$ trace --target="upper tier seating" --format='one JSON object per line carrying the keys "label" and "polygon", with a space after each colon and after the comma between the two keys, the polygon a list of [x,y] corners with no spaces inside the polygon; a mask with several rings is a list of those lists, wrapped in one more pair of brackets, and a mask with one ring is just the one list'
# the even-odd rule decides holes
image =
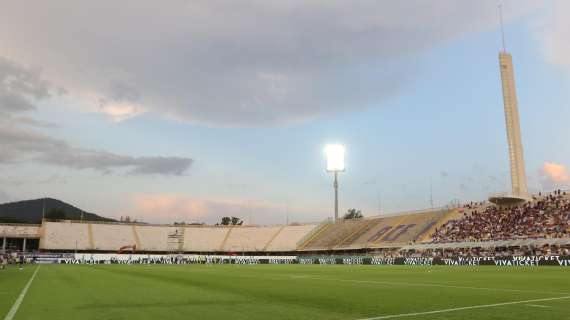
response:
{"label": "upper tier seating", "polygon": [[460,218],[448,221],[433,233],[432,240],[439,243],[448,242],[503,240],[533,238],[559,238],[570,237],[570,199],[562,191],[542,197],[538,197],[536,201],[513,207],[501,208],[494,206],[485,207],[484,210],[466,213]]}
{"label": "upper tier seating", "polygon": [[95,223],[91,225],[93,237],[94,250],[110,250],[115,251],[124,246],[136,245],[136,240],[132,225],[108,224],[103,224]]}
{"label": "upper tier seating", "polygon": [[315,227],[312,223],[307,225],[291,226],[285,226],[275,237],[268,245],[266,249],[268,251],[292,251],[296,249],[297,243]]}
{"label": "upper tier seating", "polygon": [[[122,247],[136,245],[136,251],[143,252],[166,252],[171,251],[202,252],[281,251],[294,251],[298,241],[313,229],[315,225],[261,227],[245,226],[181,226],[99,223],[82,223],[66,221],[60,222],[44,222],[44,235],[39,247],[46,250],[117,251]],[[14,235],[13,226],[0,225],[0,235],[4,229]],[[37,238],[39,226],[28,227],[34,229],[33,233]]]}
{"label": "upper tier seating", "polygon": [[311,238],[306,241],[300,248],[307,251],[314,250],[346,249],[382,247],[408,243],[418,240],[422,235],[427,233],[439,220],[443,218],[448,211],[439,209],[425,212],[384,217],[376,217],[357,220],[345,220],[326,226],[319,232]]}
{"label": "upper tier seating", "polygon": [[137,250],[142,251],[168,251],[168,235],[176,228],[172,228],[163,226],[144,226],[136,225],[135,228],[136,235],[139,241],[137,244]]}
{"label": "upper tier seating", "polygon": [[257,251],[262,251],[268,242],[280,231],[281,227],[247,227],[237,226],[232,228],[226,241],[224,246],[223,251],[228,252]]}
{"label": "upper tier seating", "polygon": [[184,250],[194,252],[210,252],[221,251],[221,247],[230,229],[229,227],[189,227],[191,228],[186,228],[184,238]]}

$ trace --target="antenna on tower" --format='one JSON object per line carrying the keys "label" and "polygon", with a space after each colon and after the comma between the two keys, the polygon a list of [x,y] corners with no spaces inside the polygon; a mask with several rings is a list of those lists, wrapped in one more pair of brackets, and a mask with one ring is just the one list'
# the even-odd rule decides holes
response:
{"label": "antenna on tower", "polygon": [[500,24],[501,32],[502,44],[503,52],[506,52],[505,37],[503,22],[502,7],[502,3],[500,0],[497,5],[498,7]]}

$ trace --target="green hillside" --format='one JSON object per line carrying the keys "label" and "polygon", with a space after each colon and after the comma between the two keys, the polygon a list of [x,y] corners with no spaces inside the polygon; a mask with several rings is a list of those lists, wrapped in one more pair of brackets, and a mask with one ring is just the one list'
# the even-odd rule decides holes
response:
{"label": "green hillside", "polygon": [[46,218],[55,217],[60,219],[75,220],[80,220],[83,213],[83,220],[90,221],[115,221],[114,219],[106,218],[93,213],[86,212],[74,206],[59,200],[50,198],[45,198],[41,199],[29,200],[0,204],[0,222],[9,223],[41,224],[42,219],[42,212],[45,212]]}

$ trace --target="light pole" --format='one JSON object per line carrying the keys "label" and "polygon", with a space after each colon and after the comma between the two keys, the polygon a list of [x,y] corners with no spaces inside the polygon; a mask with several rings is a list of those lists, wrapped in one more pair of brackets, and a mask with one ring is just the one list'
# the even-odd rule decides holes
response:
{"label": "light pole", "polygon": [[334,180],[333,184],[335,196],[334,215],[334,221],[337,222],[338,220],[338,173],[345,171],[345,163],[344,158],[345,152],[345,148],[343,145],[336,144],[332,145],[328,145],[325,147],[326,161],[326,171],[334,173]]}

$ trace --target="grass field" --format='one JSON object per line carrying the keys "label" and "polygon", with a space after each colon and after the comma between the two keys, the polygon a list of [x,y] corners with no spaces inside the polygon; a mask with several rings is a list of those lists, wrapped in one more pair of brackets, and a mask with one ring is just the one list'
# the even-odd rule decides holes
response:
{"label": "grass field", "polygon": [[[420,319],[570,319],[570,270],[554,267],[515,268],[505,267],[446,267],[310,265],[41,265],[13,319],[38,319],[240,319],[386,319],[397,318]],[[22,271],[13,268],[0,273],[0,319],[4,319],[38,267],[29,265]]]}

